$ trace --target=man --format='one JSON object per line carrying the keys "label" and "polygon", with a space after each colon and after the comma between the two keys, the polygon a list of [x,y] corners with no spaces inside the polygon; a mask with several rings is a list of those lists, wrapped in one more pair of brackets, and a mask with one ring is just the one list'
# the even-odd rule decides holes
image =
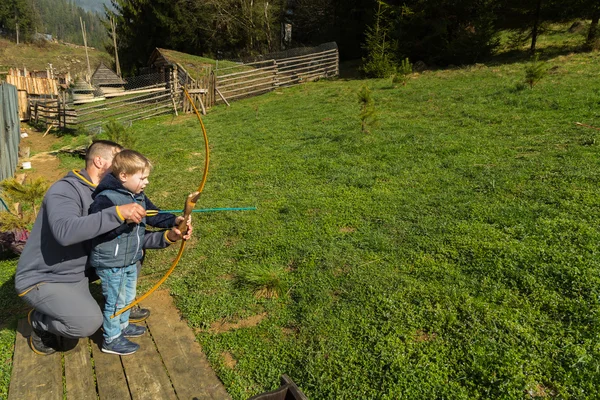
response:
{"label": "man", "polygon": [[[126,222],[140,223],[145,214],[144,207],[134,203],[109,208],[88,216],[88,210],[92,200],[91,195],[99,182],[110,171],[114,155],[123,149],[120,145],[109,141],[96,141],[87,149],[85,169],[71,172],[51,186],[45,196],[31,233],[19,260],[15,277],[15,287],[19,296],[33,308],[28,317],[32,332],[29,342],[32,350],[38,354],[52,354],[59,348],[74,347],[78,339],[92,335],[102,324],[102,312],[90,292],[86,268],[91,239],[114,229]],[[144,238],[143,248],[163,248],[181,239],[184,235],[176,228],[163,232],[147,232]],[[138,322],[148,317],[150,311],[137,309],[135,317]],[[189,224],[186,240],[191,232]]]}

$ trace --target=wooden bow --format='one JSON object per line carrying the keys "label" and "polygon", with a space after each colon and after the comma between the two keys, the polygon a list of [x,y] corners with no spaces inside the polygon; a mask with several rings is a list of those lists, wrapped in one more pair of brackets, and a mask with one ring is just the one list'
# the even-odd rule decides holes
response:
{"label": "wooden bow", "polygon": [[[188,229],[187,222],[204,188],[208,174],[209,158],[209,146],[208,139],[205,127],[198,111],[191,97],[185,88],[183,90],[194,110],[200,123],[203,134],[205,146],[205,162],[202,180],[197,190],[186,197],[184,208],[183,220],[179,223],[178,228],[184,235],[186,234]],[[178,253],[175,259],[165,274],[150,290],[130,304],[117,312],[111,316],[111,319],[127,311],[148,297],[163,284],[178,264],[181,258],[187,242],[184,238]]]}

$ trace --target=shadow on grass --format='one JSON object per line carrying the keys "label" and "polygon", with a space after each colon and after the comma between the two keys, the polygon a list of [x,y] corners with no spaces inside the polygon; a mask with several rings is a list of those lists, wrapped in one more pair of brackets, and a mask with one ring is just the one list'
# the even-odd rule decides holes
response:
{"label": "shadow on grass", "polygon": [[[14,272],[10,277],[4,281],[0,287],[0,327],[16,330],[16,322],[21,318],[25,317],[29,308],[18,296],[14,287]],[[15,265],[19,257],[10,252],[0,252],[0,261],[14,261]]]}
{"label": "shadow on grass", "polygon": [[[499,65],[518,63],[530,61],[532,57],[530,51],[527,49],[520,49],[518,50],[512,50],[495,55],[485,61],[486,64]],[[584,53],[589,51],[584,44],[576,46],[547,46],[535,53],[539,55],[539,61],[546,61],[557,57],[575,53]]]}

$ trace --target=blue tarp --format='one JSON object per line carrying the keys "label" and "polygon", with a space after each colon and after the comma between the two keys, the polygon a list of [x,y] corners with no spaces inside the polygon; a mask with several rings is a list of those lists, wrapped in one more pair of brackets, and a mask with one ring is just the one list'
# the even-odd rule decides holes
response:
{"label": "blue tarp", "polygon": [[18,154],[20,139],[20,124],[18,108],[18,94],[16,86],[6,83],[0,84],[0,180],[13,177],[18,161]]}

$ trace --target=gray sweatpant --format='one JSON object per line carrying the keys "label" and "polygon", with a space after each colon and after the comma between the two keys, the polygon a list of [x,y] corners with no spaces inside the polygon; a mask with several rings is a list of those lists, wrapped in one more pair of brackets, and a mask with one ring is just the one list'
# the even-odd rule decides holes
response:
{"label": "gray sweatpant", "polygon": [[92,296],[89,290],[89,282],[86,278],[79,282],[73,283],[46,283],[38,284],[21,297],[27,303],[36,310],[31,315],[31,323],[34,328],[48,331],[57,335],[73,339],[91,336],[99,329],[103,321],[102,312],[97,302]]}

